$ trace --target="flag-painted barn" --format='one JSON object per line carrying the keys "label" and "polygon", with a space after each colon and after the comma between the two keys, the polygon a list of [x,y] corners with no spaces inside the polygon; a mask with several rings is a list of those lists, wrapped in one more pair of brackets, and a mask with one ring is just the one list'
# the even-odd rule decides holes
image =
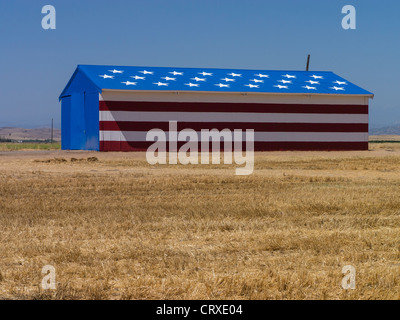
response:
{"label": "flag-painted barn", "polygon": [[62,110],[62,150],[133,151],[146,150],[153,142],[146,141],[146,135],[149,130],[156,129],[168,130],[169,121],[178,121],[178,131],[185,129],[193,129],[198,132],[204,129],[255,129],[255,151],[282,150],[368,150],[368,121],[369,99],[373,98],[373,94],[340,77],[332,72],[210,69],[151,67],[134,67],[79,65],[60,97]]}

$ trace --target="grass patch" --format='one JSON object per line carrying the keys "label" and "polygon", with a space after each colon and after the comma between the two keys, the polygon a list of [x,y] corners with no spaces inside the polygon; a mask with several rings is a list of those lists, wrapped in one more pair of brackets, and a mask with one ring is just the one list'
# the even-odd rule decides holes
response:
{"label": "grass patch", "polygon": [[61,144],[59,143],[51,143],[53,144],[47,143],[49,144],[43,143],[0,143],[0,151],[8,151],[29,150],[60,150],[61,148]]}
{"label": "grass patch", "polygon": [[383,140],[377,140],[373,141],[374,140],[368,142],[371,143],[400,143],[400,141]]}

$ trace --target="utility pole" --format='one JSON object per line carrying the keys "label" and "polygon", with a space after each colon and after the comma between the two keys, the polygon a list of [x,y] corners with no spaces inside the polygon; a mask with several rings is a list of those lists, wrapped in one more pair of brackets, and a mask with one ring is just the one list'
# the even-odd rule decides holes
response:
{"label": "utility pole", "polygon": [[53,141],[53,119],[52,117],[51,128],[51,140],[50,142],[52,145]]}
{"label": "utility pole", "polygon": [[310,54],[309,53],[307,60],[306,72],[307,71],[309,71],[310,58]]}

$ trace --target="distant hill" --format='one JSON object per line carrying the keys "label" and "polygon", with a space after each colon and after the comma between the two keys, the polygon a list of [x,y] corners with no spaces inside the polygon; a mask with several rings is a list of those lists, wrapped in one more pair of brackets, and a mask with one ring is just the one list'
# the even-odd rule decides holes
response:
{"label": "distant hill", "polygon": [[[51,128],[24,129],[24,128],[1,127],[0,130],[0,139],[7,140],[16,140],[16,141],[20,140],[24,141],[29,140],[50,140],[51,136]],[[56,141],[61,141],[61,129],[53,129],[53,139]]]}
{"label": "distant hill", "polygon": [[373,135],[400,135],[400,124],[398,124],[394,125],[380,128],[372,129],[370,130],[370,134]]}

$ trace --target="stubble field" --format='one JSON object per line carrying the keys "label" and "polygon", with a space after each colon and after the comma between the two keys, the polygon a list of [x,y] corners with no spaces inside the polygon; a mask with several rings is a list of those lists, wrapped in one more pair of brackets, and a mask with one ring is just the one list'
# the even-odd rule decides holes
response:
{"label": "stubble field", "polygon": [[[0,152],[0,299],[308,299],[400,299],[400,144],[371,144],[371,150],[363,152],[276,152],[256,154],[254,175],[235,177],[235,165],[193,166],[150,166],[142,153],[99,153],[48,151],[28,151]],[[56,271],[57,290],[45,291],[41,287],[44,265],[53,265]],[[342,289],[342,267],[352,265],[356,270],[356,290]]]}

